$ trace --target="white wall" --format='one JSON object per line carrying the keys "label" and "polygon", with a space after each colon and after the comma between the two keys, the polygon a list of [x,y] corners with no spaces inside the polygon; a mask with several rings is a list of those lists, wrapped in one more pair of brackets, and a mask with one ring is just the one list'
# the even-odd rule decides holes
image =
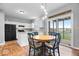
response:
{"label": "white wall", "polygon": [[73,46],[77,48],[79,48],[79,4],[77,4],[73,6],[73,11],[72,9],[73,15]]}
{"label": "white wall", "polygon": [[4,31],[4,22],[5,24],[4,17],[4,13],[0,11],[0,45],[5,44],[5,40]]}

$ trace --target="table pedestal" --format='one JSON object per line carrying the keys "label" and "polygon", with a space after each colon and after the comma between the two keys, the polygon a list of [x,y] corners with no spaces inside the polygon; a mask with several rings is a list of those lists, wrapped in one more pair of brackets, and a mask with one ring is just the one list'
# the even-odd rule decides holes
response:
{"label": "table pedestal", "polygon": [[44,56],[46,55],[46,49],[45,42],[42,42],[42,52],[41,50],[42,56]]}

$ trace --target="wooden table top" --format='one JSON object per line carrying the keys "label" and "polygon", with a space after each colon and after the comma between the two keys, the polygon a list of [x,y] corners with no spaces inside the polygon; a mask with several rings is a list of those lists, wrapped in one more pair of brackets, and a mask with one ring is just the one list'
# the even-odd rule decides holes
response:
{"label": "wooden table top", "polygon": [[36,35],[33,37],[35,40],[44,41],[48,41],[56,38],[54,37],[56,36],[46,35]]}

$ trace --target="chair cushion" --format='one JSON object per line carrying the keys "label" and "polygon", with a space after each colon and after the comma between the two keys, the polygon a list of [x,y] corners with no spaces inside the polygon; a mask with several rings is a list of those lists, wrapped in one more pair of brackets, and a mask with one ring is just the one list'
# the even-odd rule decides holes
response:
{"label": "chair cushion", "polygon": [[53,48],[55,41],[56,40],[54,40],[47,43],[46,41],[45,45],[48,47]]}
{"label": "chair cushion", "polygon": [[42,43],[38,41],[34,40],[34,46],[33,44],[29,46],[31,46],[33,49],[35,45],[35,48],[41,47],[42,45]]}
{"label": "chair cushion", "polygon": [[36,42],[34,43],[36,48],[39,47],[43,46],[42,45],[42,43],[40,42]]}

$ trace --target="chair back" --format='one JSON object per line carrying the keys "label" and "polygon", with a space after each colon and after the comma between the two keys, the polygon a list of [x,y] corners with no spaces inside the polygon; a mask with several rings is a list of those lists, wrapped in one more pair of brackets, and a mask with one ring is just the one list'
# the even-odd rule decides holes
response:
{"label": "chair back", "polygon": [[38,35],[38,32],[33,32],[34,35]]}
{"label": "chair back", "polygon": [[29,46],[34,46],[33,34],[34,33],[28,33],[28,38]]}
{"label": "chair back", "polygon": [[49,32],[49,35],[51,35],[55,36],[55,39],[53,47],[54,48],[60,47],[59,46],[60,43],[61,37],[60,33],[54,32]]}
{"label": "chair back", "polygon": [[55,32],[49,32],[49,36],[50,35],[56,36],[58,34]]}
{"label": "chair back", "polygon": [[55,37],[55,42],[53,47],[56,48],[58,48],[60,43],[61,37],[60,33],[56,33],[56,37],[55,35],[56,39]]}

